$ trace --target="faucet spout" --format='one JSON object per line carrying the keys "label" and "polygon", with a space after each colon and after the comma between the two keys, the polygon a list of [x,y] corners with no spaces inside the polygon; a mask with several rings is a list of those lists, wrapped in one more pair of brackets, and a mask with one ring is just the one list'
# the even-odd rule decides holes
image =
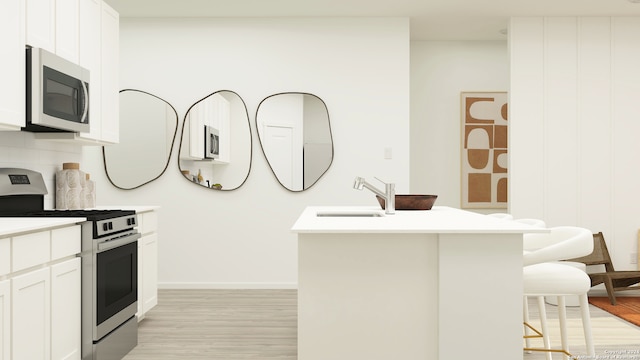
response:
{"label": "faucet spout", "polygon": [[395,183],[385,183],[385,191],[383,192],[367,182],[364,178],[360,177],[356,177],[353,185],[354,189],[361,190],[365,188],[371,191],[377,195],[385,199],[385,214],[395,214]]}

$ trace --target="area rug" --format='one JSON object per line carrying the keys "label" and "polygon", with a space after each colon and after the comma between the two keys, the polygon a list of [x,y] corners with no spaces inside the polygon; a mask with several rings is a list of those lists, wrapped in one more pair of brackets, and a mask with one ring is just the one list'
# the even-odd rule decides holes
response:
{"label": "area rug", "polygon": [[589,297],[589,303],[599,308],[625,320],[638,326],[640,326],[640,297],[616,297],[617,306],[612,305],[607,297]]}

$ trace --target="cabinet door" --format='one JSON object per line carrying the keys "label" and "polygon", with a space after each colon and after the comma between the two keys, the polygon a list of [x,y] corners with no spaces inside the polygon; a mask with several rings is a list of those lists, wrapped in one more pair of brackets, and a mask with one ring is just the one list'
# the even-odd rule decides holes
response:
{"label": "cabinet door", "polygon": [[81,356],[81,262],[80,258],[74,258],[58,264],[51,266],[51,357],[52,360],[70,360],[75,359],[79,360]]}
{"label": "cabinet door", "polygon": [[143,275],[143,298],[138,300],[143,302],[143,308],[142,310],[143,314],[147,312],[157,305],[158,300],[157,295],[157,269],[158,265],[157,256],[157,233],[152,233],[142,237],[140,241],[142,242],[144,259],[143,260],[143,267],[142,271]]}
{"label": "cabinet door", "polygon": [[79,60],[79,0],[56,0],[56,16],[55,21],[56,33],[56,54],[68,60],[77,64]]}
{"label": "cabinet door", "polygon": [[138,282],[137,305],[137,310],[136,315],[139,321],[144,320],[143,303],[144,303],[143,298],[144,291],[143,268],[144,260],[142,238],[138,240]]}
{"label": "cabinet door", "polygon": [[12,278],[11,300],[12,304],[12,322],[13,326],[12,337],[12,359],[50,359],[50,318],[51,313],[50,272],[49,267],[34,271]]}
{"label": "cabinet door", "polygon": [[116,143],[119,141],[119,14],[109,6],[104,1],[102,5],[101,34],[101,47],[102,61],[101,66],[102,70],[101,89],[102,108],[101,125],[101,140],[105,142]]}
{"label": "cabinet door", "polygon": [[50,52],[55,53],[55,18],[56,14],[55,5],[55,0],[25,0],[26,6],[26,44],[35,47],[43,48]]}
{"label": "cabinet door", "polygon": [[0,79],[2,79],[2,86],[0,86],[0,130],[18,130],[25,125],[25,19],[25,10],[23,0],[1,0],[0,5],[0,11],[3,15],[0,25]]}
{"label": "cabinet door", "polygon": [[80,133],[80,137],[92,140],[100,140],[101,134],[101,59],[101,24],[102,0],[81,0],[80,5],[80,65],[90,71],[90,99],[89,110],[90,132],[86,133]]}
{"label": "cabinet door", "polygon": [[0,281],[0,360],[11,360],[10,354],[11,334],[10,329],[11,319],[10,308],[11,310],[10,295],[10,280]]}

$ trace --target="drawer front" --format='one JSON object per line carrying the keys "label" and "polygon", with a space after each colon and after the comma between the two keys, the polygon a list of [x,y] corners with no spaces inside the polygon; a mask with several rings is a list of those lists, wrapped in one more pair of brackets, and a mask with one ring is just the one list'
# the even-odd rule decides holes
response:
{"label": "drawer front", "polygon": [[67,256],[71,256],[81,252],[81,226],[79,225],[56,229],[51,231],[51,238],[52,260],[60,259]]}
{"label": "drawer front", "polygon": [[10,263],[11,265],[10,257],[11,259],[11,253],[10,238],[0,238],[0,276],[6,275],[11,272],[11,268]]}
{"label": "drawer front", "polygon": [[148,212],[142,213],[140,217],[141,217],[142,221],[139,231],[143,234],[157,231],[157,215],[155,211],[152,211]]}
{"label": "drawer front", "polygon": [[13,237],[12,240],[13,272],[49,262],[51,253],[50,248],[50,230],[41,232],[18,236]]}

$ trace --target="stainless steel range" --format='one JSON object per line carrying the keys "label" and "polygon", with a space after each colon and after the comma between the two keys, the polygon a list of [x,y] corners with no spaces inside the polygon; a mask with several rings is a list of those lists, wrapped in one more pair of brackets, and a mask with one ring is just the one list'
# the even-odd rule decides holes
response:
{"label": "stainless steel range", "polygon": [[44,196],[48,193],[41,174],[30,170],[13,168],[0,168],[0,217],[83,217],[88,220],[81,223],[82,239],[82,360],[120,360],[137,345],[137,281],[137,240],[141,237],[136,228],[138,221],[135,211],[127,210],[44,210]]}

